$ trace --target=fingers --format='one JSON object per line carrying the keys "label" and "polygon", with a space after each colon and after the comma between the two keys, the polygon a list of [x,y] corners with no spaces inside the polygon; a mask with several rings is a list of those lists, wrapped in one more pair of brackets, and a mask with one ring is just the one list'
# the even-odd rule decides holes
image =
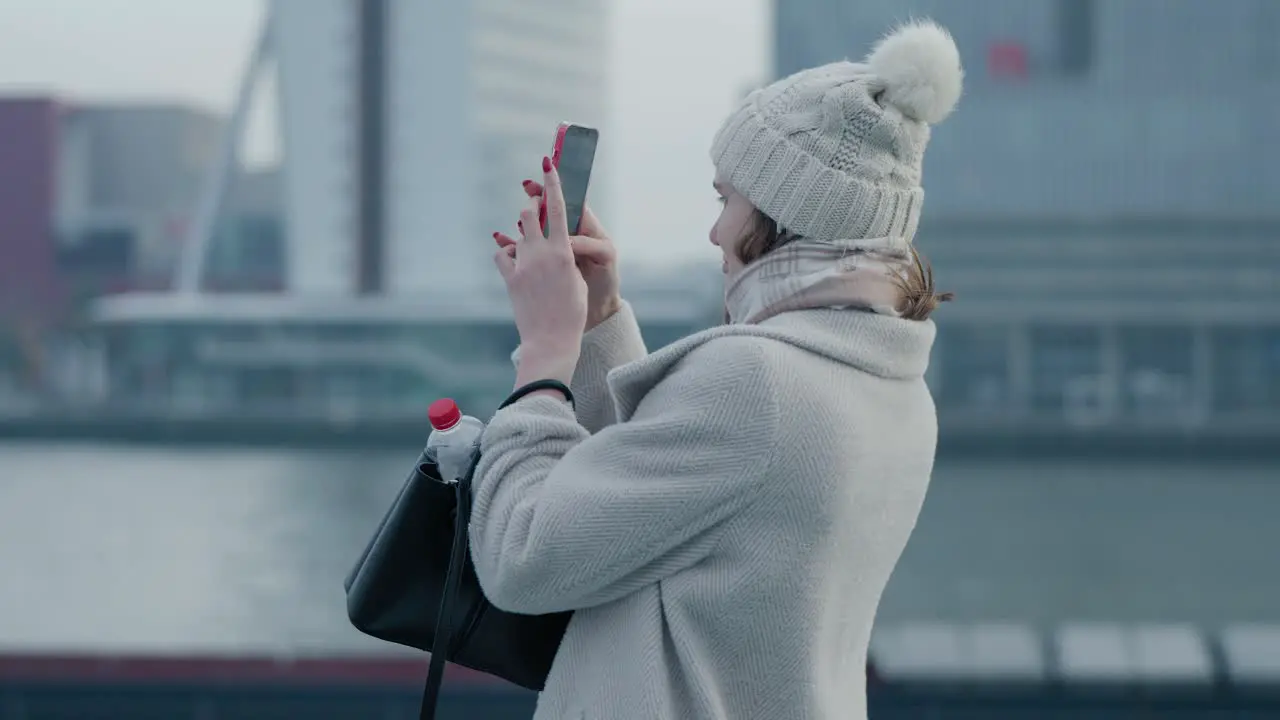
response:
{"label": "fingers", "polygon": [[[543,198],[545,190],[543,185],[532,180],[525,179],[522,184],[527,196],[538,201],[543,204],[543,209],[545,212],[545,205]],[[544,234],[546,233],[546,224],[545,215],[540,215],[540,226]]]}
{"label": "fingers", "polygon": [[[594,214],[591,208],[588,204],[584,210],[578,233],[583,236],[602,238],[607,235],[599,220]],[[541,198],[544,193],[543,185],[535,181],[527,179],[522,182],[523,191],[531,198]]]}
{"label": "fingers", "polygon": [[[513,252],[509,253],[507,248],[501,248],[493,256],[494,263],[505,282],[509,280],[514,273],[516,268]],[[511,250],[515,250],[512,246]]]}
{"label": "fingers", "polygon": [[542,233],[537,230],[541,227],[540,217],[542,212],[541,201],[537,198],[530,198],[530,200],[520,214],[520,224],[522,235],[526,240],[530,238],[542,237]]}
{"label": "fingers", "polygon": [[558,173],[548,157],[543,157],[544,189],[543,197],[545,204],[546,234],[549,239],[567,243],[569,239],[565,203]]}
{"label": "fingers", "polygon": [[575,258],[589,260],[598,264],[607,265],[613,262],[616,258],[616,250],[611,243],[587,236],[574,236],[571,242]]}
{"label": "fingers", "polygon": [[[616,249],[608,242],[585,236],[575,236],[570,241],[574,256],[579,260],[587,260],[604,266],[616,260]],[[515,258],[518,241],[502,232],[494,232],[493,236],[495,243],[511,257]]]}

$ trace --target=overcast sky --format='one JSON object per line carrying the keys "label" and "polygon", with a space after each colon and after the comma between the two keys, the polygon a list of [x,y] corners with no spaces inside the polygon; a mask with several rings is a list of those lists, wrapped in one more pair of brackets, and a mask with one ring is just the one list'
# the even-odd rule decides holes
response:
{"label": "overcast sky", "polygon": [[[713,258],[705,237],[717,210],[710,187],[711,169],[706,153],[713,133],[743,88],[768,76],[768,0],[614,0],[611,28],[613,53],[612,123],[603,130],[616,136],[614,163],[598,170],[610,175],[612,217],[604,218],[628,256],[641,260]],[[263,0],[0,0],[0,92],[51,91],[70,99],[178,99],[227,111],[261,18]],[[269,154],[271,132],[259,120],[249,151],[258,160]]]}

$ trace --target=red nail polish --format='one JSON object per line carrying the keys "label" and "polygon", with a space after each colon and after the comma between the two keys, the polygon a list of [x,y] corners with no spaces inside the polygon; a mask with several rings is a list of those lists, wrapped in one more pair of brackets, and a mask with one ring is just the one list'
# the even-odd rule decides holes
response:
{"label": "red nail polish", "polygon": [[544,173],[548,173],[552,170],[552,165],[551,161],[549,157],[544,156],[542,163],[542,166]]}
{"label": "red nail polish", "polygon": [[531,185],[533,181],[527,179],[522,182],[522,186],[527,187]]}
{"label": "red nail polish", "polygon": [[499,238],[500,234],[499,232],[494,232],[493,235],[493,237],[495,240]]}

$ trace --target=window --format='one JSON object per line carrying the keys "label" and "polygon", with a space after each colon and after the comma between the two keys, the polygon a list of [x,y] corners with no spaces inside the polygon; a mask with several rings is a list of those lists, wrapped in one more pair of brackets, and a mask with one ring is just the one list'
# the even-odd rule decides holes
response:
{"label": "window", "polygon": [[205,274],[209,286],[215,289],[262,289],[282,286],[284,279],[286,259],[284,239],[279,217],[268,214],[250,214],[229,218],[220,222],[209,250]]}
{"label": "window", "polygon": [[1102,372],[1101,334],[1100,328],[1086,327],[1056,326],[1033,328],[1031,332],[1031,407],[1036,411],[1058,414],[1087,406],[1092,407],[1107,400],[1102,395],[1100,376]]}
{"label": "window", "polygon": [[947,409],[994,412],[1006,410],[1011,405],[1009,361],[1010,329],[1001,327],[942,326],[938,338],[940,367],[934,371],[938,374],[935,390],[939,407]]}
{"label": "window", "polygon": [[1119,336],[1122,370],[1120,399],[1126,411],[1141,417],[1165,417],[1190,410],[1196,399],[1194,383],[1194,335],[1190,327],[1131,327],[1120,329]]}
{"label": "window", "polygon": [[1095,19],[1095,0],[1057,0],[1058,62],[1061,70],[1066,76],[1087,76],[1092,70],[1095,39],[1094,35]]}
{"label": "window", "polygon": [[1280,411],[1280,328],[1228,328],[1215,331],[1212,336],[1212,360],[1215,409],[1230,412]]}
{"label": "window", "polygon": [[62,273],[77,280],[90,283],[95,287],[104,283],[123,281],[131,275],[134,261],[136,236],[132,228],[125,227],[100,226],[87,229],[69,242],[57,244],[57,264]]}

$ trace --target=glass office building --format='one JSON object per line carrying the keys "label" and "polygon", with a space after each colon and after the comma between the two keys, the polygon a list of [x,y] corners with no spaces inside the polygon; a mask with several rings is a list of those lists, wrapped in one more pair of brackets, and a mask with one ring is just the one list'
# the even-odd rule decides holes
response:
{"label": "glass office building", "polygon": [[[608,95],[607,8],[605,0],[422,2],[418,0],[273,0],[270,6],[284,154],[283,212],[290,245],[289,290],[302,293],[476,294],[496,286],[484,237],[494,229],[511,227],[525,200],[519,182],[537,171],[540,158],[550,151],[556,125],[563,120],[604,125]],[[371,205],[381,217],[376,228],[368,228],[362,215]],[[606,194],[593,182],[593,198]]]}
{"label": "glass office building", "polygon": [[994,0],[960,3],[944,0],[789,0],[775,3],[775,74],[779,77],[818,63],[862,55],[886,28],[910,17],[931,16],[954,32],[967,69],[966,92],[956,113],[937,128],[924,166],[928,201],[917,242],[933,261],[941,288],[957,292],[957,302],[939,313],[940,337],[931,377],[944,418],[1099,427],[1107,424],[1207,427],[1216,424],[1273,425],[1280,421],[1280,173],[1280,147],[1270,139],[1280,108],[1280,95],[1267,91],[1280,71],[1280,2],[1255,0],[1214,3],[1195,0]]}

